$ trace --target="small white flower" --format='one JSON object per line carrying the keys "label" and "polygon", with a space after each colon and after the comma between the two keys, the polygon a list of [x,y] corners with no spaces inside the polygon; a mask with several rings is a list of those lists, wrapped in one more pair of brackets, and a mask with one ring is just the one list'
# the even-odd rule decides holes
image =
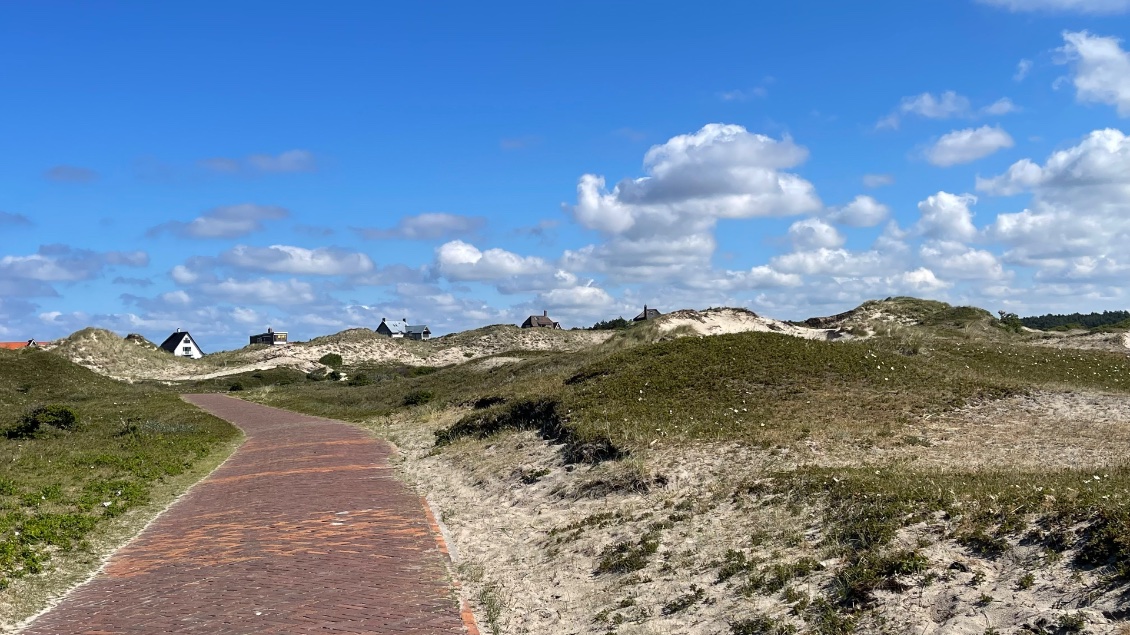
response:
{"label": "small white flower", "polygon": [[113,503],[110,501],[105,501],[101,503],[103,507],[108,507]]}

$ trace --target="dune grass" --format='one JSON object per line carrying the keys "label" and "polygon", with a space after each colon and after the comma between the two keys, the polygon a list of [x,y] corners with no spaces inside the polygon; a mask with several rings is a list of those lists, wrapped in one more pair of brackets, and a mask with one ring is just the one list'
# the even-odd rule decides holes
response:
{"label": "dune grass", "polygon": [[[113,381],[49,353],[27,349],[13,352],[0,351],[0,519],[0,588],[7,586],[11,580],[45,570],[54,554],[84,548],[86,536],[100,524],[148,501],[153,485],[184,472],[225,442],[237,437],[236,428],[199,410],[169,392]],[[45,422],[32,431],[24,423],[37,406],[52,406],[75,413],[75,425],[63,427]]]}

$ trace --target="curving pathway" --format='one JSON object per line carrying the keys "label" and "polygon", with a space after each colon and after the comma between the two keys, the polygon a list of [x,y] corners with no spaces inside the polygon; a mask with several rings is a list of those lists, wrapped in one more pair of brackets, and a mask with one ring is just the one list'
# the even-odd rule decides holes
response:
{"label": "curving pathway", "polygon": [[262,406],[221,395],[185,395],[186,400],[243,428],[247,439],[224,464],[161,515],[134,540],[114,554],[99,574],[29,625],[24,635],[81,635],[179,633],[238,634],[264,633],[403,634],[462,634],[464,629],[442,551],[421,500],[394,476],[387,460],[392,447],[345,423]]}

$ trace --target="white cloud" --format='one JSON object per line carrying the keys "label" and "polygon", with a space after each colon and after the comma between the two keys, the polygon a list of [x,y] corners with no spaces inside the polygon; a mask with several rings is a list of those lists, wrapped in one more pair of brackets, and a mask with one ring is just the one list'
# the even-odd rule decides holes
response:
{"label": "white cloud", "polygon": [[631,239],[618,237],[606,243],[587,246],[577,250],[566,250],[562,258],[563,266],[570,270],[602,273],[619,282],[637,281],[647,281],[651,282],[684,279],[689,273],[707,269],[716,245],[713,235],[708,231],[677,236],[653,236]]}
{"label": "white cloud", "polygon": [[835,223],[857,227],[869,227],[877,225],[887,218],[890,210],[887,206],[880,203],[870,196],[858,195],[847,205],[829,210],[828,219]]}
{"label": "white cloud", "polygon": [[1005,97],[1000,99],[993,103],[982,108],[980,112],[986,115],[991,115],[998,116],[1012,113],[1019,112],[1020,108],[1013,103],[1010,98]]}
{"label": "white cloud", "polygon": [[1116,38],[1095,36],[1086,31],[1064,33],[1065,46],[1058,50],[1063,56],[1062,62],[1072,65],[1072,80],[1076,90],[1076,99],[1083,103],[1100,103],[1115,106],[1119,115],[1123,117],[1130,116],[1130,55],[1120,47],[1120,40]]}
{"label": "white cloud", "polygon": [[778,272],[811,275],[846,277],[861,277],[881,275],[899,267],[890,256],[876,251],[856,252],[841,248],[834,249],[826,248],[819,248],[811,251],[802,251],[785,254],[772,258],[769,266]]}
{"label": "white cloud", "polygon": [[181,237],[206,239],[213,238],[238,238],[263,229],[263,221],[284,219],[289,216],[289,211],[280,207],[244,204],[229,206],[217,207],[188,222],[170,221],[154,227],[147,231],[147,236],[154,237],[166,231]]}
{"label": "white cloud", "polygon": [[185,290],[176,290],[174,291],[161,294],[160,299],[164,302],[168,304],[184,306],[188,306],[192,304],[192,298]]}
{"label": "white cloud", "polygon": [[[1028,159],[1017,162],[1004,174],[978,181],[978,189],[1002,196],[1032,191],[1031,207],[1020,212],[1000,214],[988,231],[988,236],[1012,247],[1004,254],[1007,261],[1040,267],[1045,275],[1057,275],[1073,266],[1076,277],[1089,269],[1085,266],[1074,266],[1071,261],[1088,257],[1098,263],[1124,252],[1130,241],[1130,138],[1117,129],[1095,130],[1075,146],[1053,153],[1042,166]],[[1102,267],[1095,267],[1096,276]]]}
{"label": "white cloud", "polygon": [[1087,14],[1113,14],[1125,12],[1130,9],[1130,0],[979,0],[983,3],[1004,8],[1014,12],[1071,12]]}
{"label": "white cloud", "polygon": [[436,266],[440,275],[452,281],[497,281],[514,276],[539,274],[552,270],[548,263],[537,257],[525,257],[497,248],[481,251],[471,244],[456,240],[441,245],[436,251]]}
{"label": "white cloud", "polygon": [[1008,195],[1044,188],[1044,194],[1053,194],[1058,197],[1097,194],[1104,198],[1113,198],[1130,195],[1130,138],[1118,129],[1093,130],[1078,145],[1052,154],[1042,167],[1027,158],[1014,163],[1005,174],[987,179],[978,179],[976,189],[999,195]]}
{"label": "white cloud", "polygon": [[577,185],[578,202],[571,210],[576,220],[586,227],[612,234],[680,234],[709,227],[718,218],[744,218],[794,215],[818,210],[820,205],[811,183],[795,175],[778,171],[801,164],[808,152],[787,138],[780,141],[750,132],[738,125],[709,124],[694,134],[676,136],[664,144],[652,147],[645,156],[644,163],[648,176],[632,180],[623,180],[610,192],[606,190],[604,177],[588,174],[583,176]]}
{"label": "white cloud", "polygon": [[788,236],[795,249],[800,250],[823,248],[834,248],[842,246],[846,239],[831,225],[824,221],[816,218],[809,218],[793,223],[788,230]]}
{"label": "white cloud", "polygon": [[880,120],[875,128],[882,129],[897,129],[901,123],[901,119],[907,115],[915,115],[932,119],[946,119],[969,116],[973,110],[969,99],[958,94],[954,91],[945,91],[939,97],[927,92],[916,96],[904,97],[895,112]]}
{"label": "white cloud", "polygon": [[230,302],[258,304],[267,304],[285,306],[311,303],[317,299],[314,289],[310,283],[294,279],[278,281],[265,278],[241,280],[230,278],[222,280],[200,283],[197,288],[207,294]]}
{"label": "white cloud", "polygon": [[1033,66],[1033,62],[1028,59],[1022,59],[1018,62],[1016,71],[1012,78],[1016,82],[1022,82],[1029,74]]}
{"label": "white cloud", "polygon": [[886,283],[897,288],[907,289],[916,294],[926,294],[935,292],[952,286],[952,284],[938,279],[932,270],[923,267],[886,278]]}
{"label": "white cloud", "polygon": [[257,271],[303,275],[356,275],[368,273],[374,269],[373,261],[365,254],[340,250],[328,247],[313,249],[284,245],[275,245],[265,248],[238,245],[220,256],[223,262],[238,268]]}
{"label": "white cloud", "polygon": [[479,230],[485,223],[485,218],[463,216],[445,213],[425,213],[415,216],[410,216],[400,219],[395,227],[388,229],[366,228],[353,228],[357,234],[366,239],[388,239],[433,240],[459,236],[466,236]]}
{"label": "white cloud", "polygon": [[991,127],[986,125],[975,129],[971,128],[953,131],[943,136],[924,152],[924,156],[933,165],[945,167],[972,162],[990,155],[999,150],[1012,147],[1014,143],[1010,135],[1000,127]]}
{"label": "white cloud", "polygon": [[538,304],[543,305],[549,309],[582,310],[590,310],[606,308],[613,303],[613,298],[604,290],[595,286],[578,286],[569,288],[554,289],[538,295]]}
{"label": "white cloud", "polygon": [[876,188],[891,185],[895,182],[893,175],[887,174],[865,174],[862,180],[865,186],[869,188]]}
{"label": "white cloud", "polygon": [[975,249],[957,241],[936,240],[924,243],[920,248],[919,252],[923,262],[950,278],[972,280],[999,280],[1006,277],[1006,273],[997,256],[985,250]]}
{"label": "white cloud", "polygon": [[90,250],[78,249],[65,245],[41,245],[36,253],[28,255],[9,255],[0,257],[0,278],[45,282],[71,282],[91,279],[99,276],[107,267],[116,266],[143,267],[149,263],[149,256],[144,252],[95,252]]}
{"label": "white cloud", "polygon": [[972,222],[973,213],[969,207],[977,202],[977,197],[968,194],[958,195],[940,191],[918,204],[920,219],[915,227],[916,233],[932,238],[945,240],[970,241],[976,236],[977,231]]}
{"label": "white cloud", "polygon": [[180,284],[189,285],[197,282],[200,278],[200,274],[196,271],[184,265],[175,265],[171,271],[170,274],[174,281]]}

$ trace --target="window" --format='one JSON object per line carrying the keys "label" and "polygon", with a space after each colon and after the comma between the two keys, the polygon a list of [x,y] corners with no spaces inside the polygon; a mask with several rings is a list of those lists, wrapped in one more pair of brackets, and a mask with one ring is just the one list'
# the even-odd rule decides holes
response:
{"label": "window", "polygon": [[190,346],[184,346],[182,349],[183,355],[187,356],[191,356],[192,352],[192,347]]}

